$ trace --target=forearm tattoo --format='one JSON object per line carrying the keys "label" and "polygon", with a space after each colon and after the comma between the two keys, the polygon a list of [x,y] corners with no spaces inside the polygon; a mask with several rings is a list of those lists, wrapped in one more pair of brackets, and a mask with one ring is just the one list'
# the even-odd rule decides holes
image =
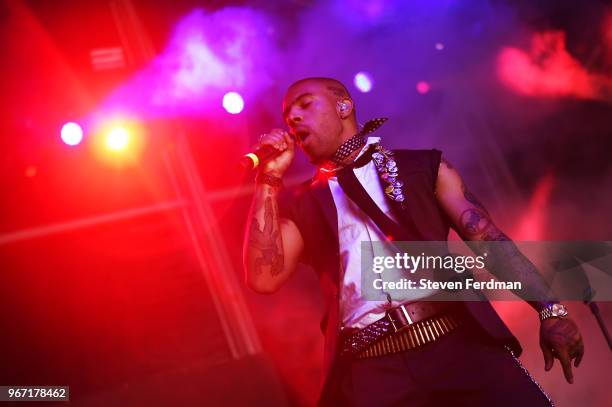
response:
{"label": "forearm tattoo", "polygon": [[254,274],[261,274],[264,267],[269,267],[270,274],[273,276],[277,275],[283,270],[284,260],[282,249],[280,232],[278,229],[278,213],[276,204],[269,195],[264,202],[264,217],[263,228],[261,228],[257,218],[254,216],[251,224],[249,236],[249,242],[250,248],[258,250],[259,254],[254,260],[253,267]]}
{"label": "forearm tattoo", "polygon": [[499,229],[493,222],[489,213],[479,200],[462,184],[463,194],[466,200],[474,206],[461,212],[459,220],[460,233],[465,240],[470,241],[470,247],[479,254],[487,253],[488,259],[488,269],[501,279],[508,281],[521,281],[523,289],[516,293],[529,301],[532,306],[537,309],[540,303],[548,301],[550,297],[550,290],[548,285],[531,262],[518,249],[512,240]]}
{"label": "forearm tattoo", "polygon": [[464,198],[475,206],[482,211],[484,211],[488,216],[488,212],[484,206],[475,196],[475,195],[470,192],[466,186],[464,182],[463,184],[463,181],[461,186]]}

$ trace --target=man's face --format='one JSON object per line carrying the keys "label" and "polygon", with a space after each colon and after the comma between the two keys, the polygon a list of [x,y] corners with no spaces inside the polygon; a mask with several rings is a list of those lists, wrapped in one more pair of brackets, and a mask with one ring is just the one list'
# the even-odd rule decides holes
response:
{"label": "man's face", "polygon": [[338,97],[327,88],[324,83],[313,81],[306,81],[290,87],[285,96],[283,103],[283,117],[297,143],[301,147],[312,163],[319,164],[331,157],[341,143],[343,124],[337,110]]}

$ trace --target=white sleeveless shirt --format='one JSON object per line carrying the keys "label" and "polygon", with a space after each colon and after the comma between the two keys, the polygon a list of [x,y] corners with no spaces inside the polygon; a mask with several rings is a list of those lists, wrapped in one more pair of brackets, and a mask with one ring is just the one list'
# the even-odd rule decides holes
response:
{"label": "white sleeveless shirt", "polygon": [[[409,300],[417,300],[432,294],[436,291],[418,290],[413,290],[409,299],[404,294],[401,302],[393,300],[390,304],[385,294],[381,292],[380,300],[364,300],[361,293],[362,276],[361,263],[361,242],[370,242],[370,251],[376,250],[371,242],[386,241],[385,235],[376,225],[343,191],[338,182],[336,177],[331,177],[328,181],[337,212],[340,262],[340,272],[342,283],[340,290],[340,313],[342,324],[346,327],[362,328],[383,317],[388,308],[397,306]],[[353,169],[356,177],[376,204],[387,216],[396,221],[384,193],[382,185],[374,163],[371,161],[362,167]],[[371,144],[380,142],[380,137],[369,137],[365,145],[357,157],[361,156]],[[372,255],[379,256],[394,256],[394,252],[390,250],[380,253],[378,251]],[[385,280],[384,275],[388,272],[384,271],[381,276]],[[363,272],[371,272],[369,269]]]}

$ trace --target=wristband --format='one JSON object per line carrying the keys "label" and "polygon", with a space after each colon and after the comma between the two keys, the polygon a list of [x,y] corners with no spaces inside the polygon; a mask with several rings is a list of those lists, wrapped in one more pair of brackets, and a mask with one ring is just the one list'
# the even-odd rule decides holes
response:
{"label": "wristband", "polygon": [[269,185],[273,187],[278,187],[278,188],[282,187],[282,180],[281,178],[260,172],[256,176],[255,180],[257,184],[265,184]]}

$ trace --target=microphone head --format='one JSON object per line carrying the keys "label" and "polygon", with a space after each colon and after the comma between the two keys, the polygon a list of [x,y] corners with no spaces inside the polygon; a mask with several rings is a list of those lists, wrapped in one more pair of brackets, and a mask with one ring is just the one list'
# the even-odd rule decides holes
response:
{"label": "microphone head", "polygon": [[250,170],[254,169],[259,166],[260,162],[260,161],[256,154],[252,153],[246,153],[240,160],[240,166],[245,170]]}

